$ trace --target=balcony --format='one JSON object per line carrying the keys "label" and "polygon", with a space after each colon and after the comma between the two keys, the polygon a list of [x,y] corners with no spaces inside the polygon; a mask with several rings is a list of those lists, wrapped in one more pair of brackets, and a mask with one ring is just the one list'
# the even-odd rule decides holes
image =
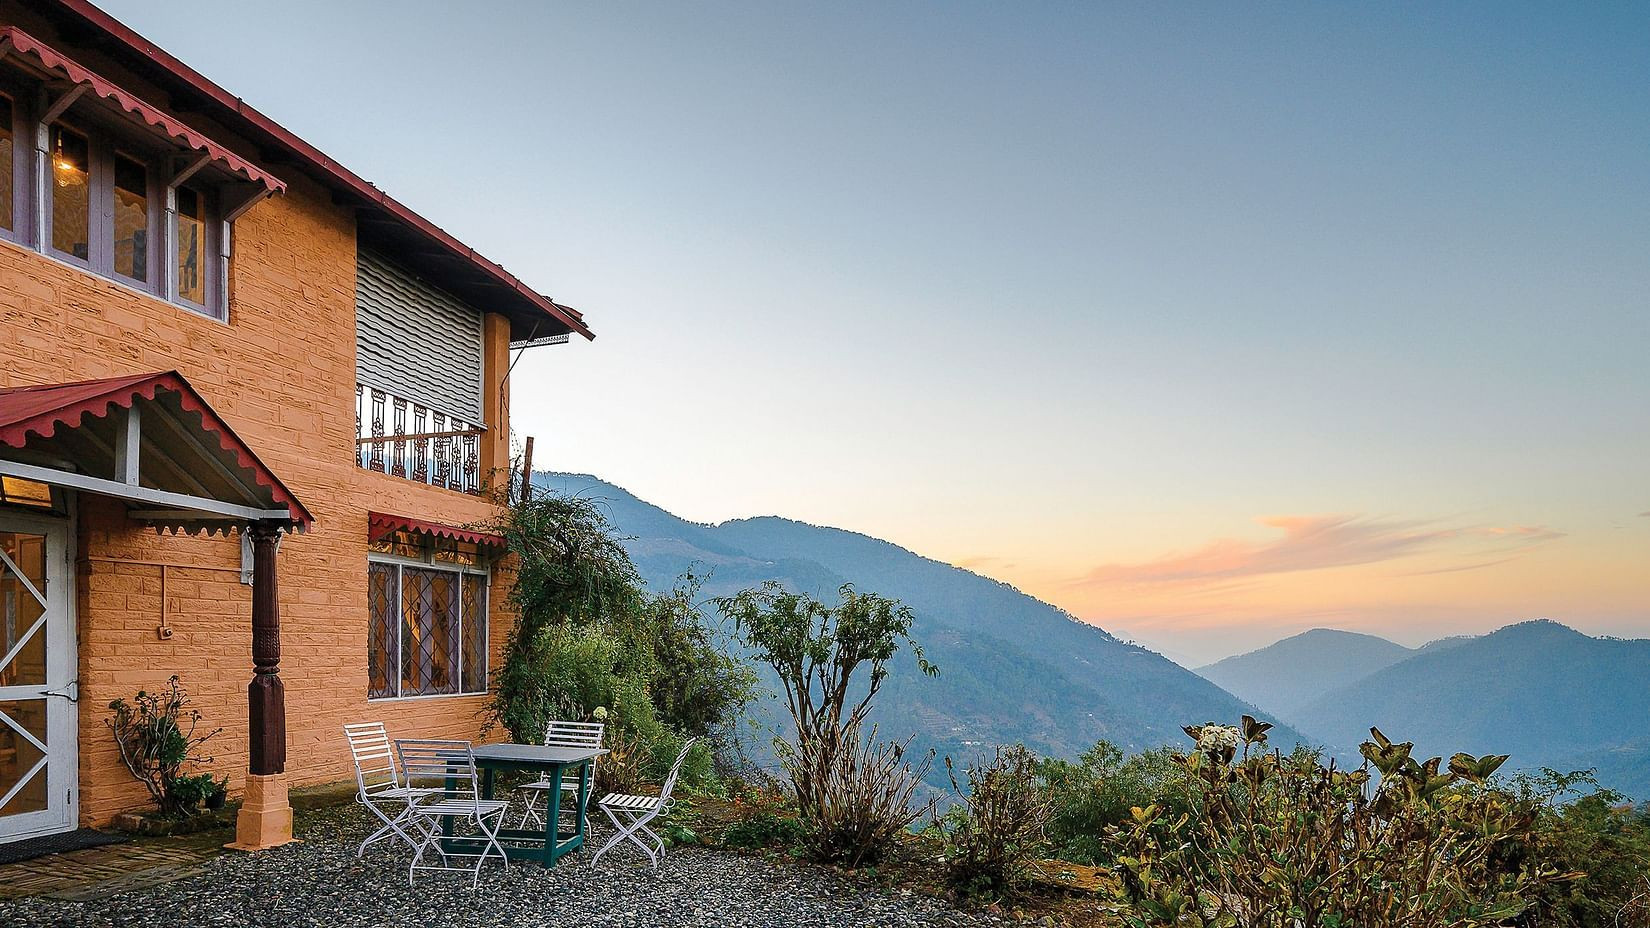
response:
{"label": "balcony", "polygon": [[482,491],[480,441],[487,428],[377,388],[358,385],[356,391],[357,425],[357,464],[364,469],[478,496]]}

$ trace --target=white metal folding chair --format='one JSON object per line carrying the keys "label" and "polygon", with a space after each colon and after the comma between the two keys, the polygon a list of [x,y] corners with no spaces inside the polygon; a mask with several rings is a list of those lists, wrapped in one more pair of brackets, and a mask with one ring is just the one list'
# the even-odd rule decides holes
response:
{"label": "white metal folding chair", "polygon": [[[434,789],[444,795],[412,805],[412,814],[423,823],[423,835],[409,867],[409,886],[417,870],[436,870],[459,872],[471,869],[473,886],[478,885],[481,867],[488,856],[496,853],[507,868],[508,857],[497,836],[508,802],[481,798],[478,772],[470,743],[465,741],[437,740],[397,740],[396,748],[407,783],[412,786]],[[476,836],[460,836],[459,840],[479,845],[473,869],[447,866],[450,856],[469,856],[473,852],[455,850],[447,837],[442,834],[442,818],[450,817],[474,823],[480,834]],[[422,857],[433,846],[442,857],[442,865],[422,865]]]}
{"label": "white metal folding chair", "polygon": [[[564,803],[561,807],[563,811],[577,810],[576,799],[580,788],[581,776],[577,769],[564,771],[559,782],[546,776],[518,787],[525,793],[525,804],[520,827],[524,829],[544,825],[544,820],[538,810],[538,804],[542,799],[548,806],[547,791],[558,788],[564,792],[573,792],[576,805],[570,806]],[[604,724],[597,722],[574,722],[554,720],[547,723],[544,741],[545,746],[598,749],[602,747]],[[595,761],[591,761],[590,777],[593,783]]]}
{"label": "white metal folding chair", "polygon": [[[350,747],[358,786],[356,800],[382,823],[358,848],[358,857],[362,856],[369,845],[385,838],[398,837],[415,850],[424,838],[423,823],[413,815],[412,808],[417,802],[439,792],[433,789],[415,789],[406,784],[398,767],[382,722],[344,724],[343,729]],[[409,830],[418,833],[416,838]]]}
{"label": "white metal folding chair", "polygon": [[594,868],[602,855],[627,839],[643,850],[648,856],[654,869],[658,868],[660,859],[665,851],[663,840],[647,826],[650,822],[669,810],[673,788],[685,760],[698,738],[688,740],[675,759],[658,796],[611,794],[604,796],[598,804],[613,824],[615,832],[592,857],[590,866]]}

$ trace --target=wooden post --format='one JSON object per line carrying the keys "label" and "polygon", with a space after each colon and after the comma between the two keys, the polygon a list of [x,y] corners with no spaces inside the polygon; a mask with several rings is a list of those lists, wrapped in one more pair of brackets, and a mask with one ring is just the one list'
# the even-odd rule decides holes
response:
{"label": "wooden post", "polygon": [[238,815],[236,841],[228,846],[246,851],[268,848],[292,841],[292,815],[285,782],[286,738],[284,687],[279,676],[280,638],[277,558],[281,529],[277,523],[259,522],[248,527],[253,549],[252,632],[253,679],[248,688],[249,773],[242,807]]}
{"label": "wooden post", "polygon": [[521,479],[520,501],[525,502],[531,497],[531,486],[532,464],[534,445],[534,440],[533,436],[528,436],[525,440]]}

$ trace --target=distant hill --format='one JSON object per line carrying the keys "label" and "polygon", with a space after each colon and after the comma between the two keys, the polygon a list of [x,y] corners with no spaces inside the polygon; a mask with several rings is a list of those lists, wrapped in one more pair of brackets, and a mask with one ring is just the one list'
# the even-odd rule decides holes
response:
{"label": "distant hill", "polygon": [[[1230,720],[1257,711],[1211,683],[1148,650],[1122,641],[1014,588],[865,535],[773,517],[746,519],[710,526],[685,521],[613,485],[586,475],[536,474],[535,485],[600,501],[651,589],[668,589],[685,571],[707,577],[704,595],[724,595],[773,579],[832,603],[843,582],[900,599],[916,612],[914,634],[941,671],[937,678],[923,678],[904,656],[879,697],[875,718],[885,738],[917,733],[919,745],[968,760],[998,744],[1021,742],[1047,756],[1073,757],[1103,738],[1131,751],[1183,740],[1181,725]],[[1286,747],[1299,738],[1293,730],[1280,725],[1273,739]],[[770,704],[766,718],[780,717]]]}
{"label": "distant hill", "polygon": [[1197,673],[1245,701],[1287,718],[1319,697],[1414,655],[1413,650],[1378,636],[1321,628],[1306,631],[1257,650],[1231,657],[1197,669]]}
{"label": "distant hill", "polygon": [[1456,751],[1511,754],[1511,766],[1528,769],[1546,766],[1567,770],[1598,766],[1601,782],[1641,799],[1650,799],[1650,773],[1644,766],[1650,755],[1650,640],[1595,639],[1553,621],[1539,620],[1512,625],[1481,637],[1448,640],[1320,697],[1288,715],[1294,725],[1331,745],[1350,751],[1365,738],[1372,724],[1396,740],[1413,740],[1424,755],[1446,755]]}

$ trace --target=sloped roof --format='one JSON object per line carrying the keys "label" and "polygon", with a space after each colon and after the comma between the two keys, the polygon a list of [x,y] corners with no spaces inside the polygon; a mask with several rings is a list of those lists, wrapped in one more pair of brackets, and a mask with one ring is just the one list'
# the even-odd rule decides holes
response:
{"label": "sloped roof", "polygon": [[112,411],[142,406],[154,412],[142,415],[145,447],[157,452],[140,457],[142,486],[269,510],[286,509],[294,526],[305,530],[314,520],[306,508],[177,371],[168,371],[80,382],[0,389],[0,448],[21,449],[71,462],[84,472],[101,475],[113,473],[114,445]]}

